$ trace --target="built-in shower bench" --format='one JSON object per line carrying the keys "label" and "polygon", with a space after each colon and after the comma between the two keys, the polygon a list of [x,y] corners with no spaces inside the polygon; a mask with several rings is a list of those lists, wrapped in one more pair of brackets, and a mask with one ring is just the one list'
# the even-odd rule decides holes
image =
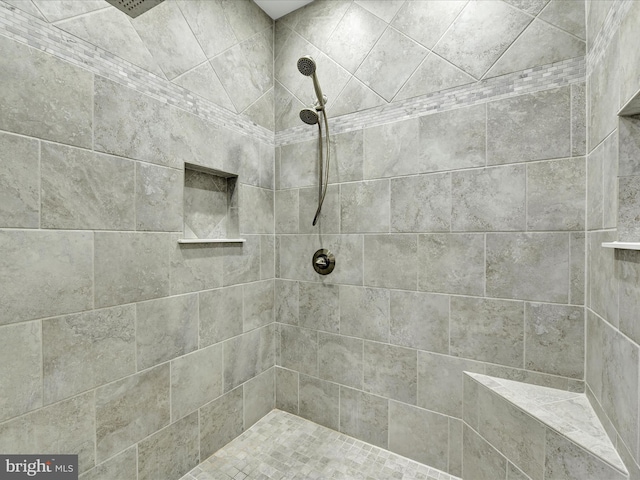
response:
{"label": "built-in shower bench", "polygon": [[463,479],[473,480],[621,480],[630,478],[626,468],[585,394],[571,392],[472,373],[465,371],[463,413],[464,426],[463,443]]}

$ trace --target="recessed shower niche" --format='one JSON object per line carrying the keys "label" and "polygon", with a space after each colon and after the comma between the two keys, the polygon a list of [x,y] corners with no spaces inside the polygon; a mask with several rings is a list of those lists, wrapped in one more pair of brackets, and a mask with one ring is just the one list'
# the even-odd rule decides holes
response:
{"label": "recessed shower niche", "polygon": [[196,165],[185,163],[184,182],[184,196],[183,200],[184,216],[183,237],[178,243],[232,243],[245,242],[239,236],[238,176],[236,175]]}

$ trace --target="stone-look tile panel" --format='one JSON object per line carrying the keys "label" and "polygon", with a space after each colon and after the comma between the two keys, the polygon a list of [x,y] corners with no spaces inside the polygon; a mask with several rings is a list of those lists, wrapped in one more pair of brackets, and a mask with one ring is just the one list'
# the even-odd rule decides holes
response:
{"label": "stone-look tile panel", "polygon": [[171,136],[166,133],[171,130],[171,122],[170,107],[155,99],[100,77],[96,77],[95,82],[94,115],[95,119],[94,137],[94,148],[98,151],[172,167],[182,168],[179,158],[170,155]]}
{"label": "stone-look tile panel", "polygon": [[3,386],[4,392],[0,406],[0,421],[26,413],[43,405],[42,368],[42,338],[40,322],[30,322],[17,325],[12,325],[0,327],[0,366],[0,382]]}
{"label": "stone-look tile panel", "polygon": [[346,434],[383,448],[388,448],[388,428],[389,422],[388,415],[388,399],[345,387],[340,387],[340,431]]}
{"label": "stone-look tile panel", "polygon": [[217,343],[240,334],[243,332],[243,286],[233,286],[199,293],[199,336],[200,348]]}
{"label": "stone-look tile panel", "polygon": [[433,292],[469,295],[483,295],[485,280],[485,236],[481,234],[431,234],[418,236],[418,290]]}
{"label": "stone-look tile panel", "polygon": [[172,235],[159,233],[137,233],[95,232],[94,261],[95,297],[96,307],[104,307],[146,300],[169,295],[169,259],[171,255],[172,243]]}
{"label": "stone-look tile panel", "polygon": [[486,162],[487,109],[486,105],[478,105],[419,117],[420,129],[419,133],[421,162],[424,166],[426,171],[439,171],[484,166]]}
{"label": "stone-look tile panel", "polygon": [[603,181],[604,157],[604,146],[601,144],[588,155],[587,160],[587,201],[586,210],[587,230],[593,230],[602,229],[604,221],[603,215],[604,207],[604,185]]}
{"label": "stone-look tile panel", "polygon": [[286,368],[310,375],[314,376],[318,376],[318,331],[286,325],[278,325],[280,332],[279,345],[278,366]]}
{"label": "stone-look tile panel", "polygon": [[171,362],[171,417],[174,421],[196,410],[203,405],[223,394],[223,350],[221,344],[217,344],[178,358]]}
{"label": "stone-look tile panel", "polygon": [[[292,189],[290,190],[279,190],[275,192],[274,197],[275,234],[294,234],[298,233],[299,225],[299,189]],[[316,192],[316,200],[317,198],[317,192],[314,188]]]}
{"label": "stone-look tile panel", "polygon": [[363,363],[364,368],[363,383],[365,391],[371,393],[415,405],[417,398],[417,354],[416,350],[384,344],[365,341]]}
{"label": "stone-look tile panel", "polygon": [[615,132],[605,139],[603,146],[606,161],[603,162],[603,228],[617,228],[619,222],[619,205],[618,160],[618,136]]}
{"label": "stone-look tile panel", "polygon": [[364,144],[364,134],[363,129],[349,132],[331,135],[331,163],[329,171],[329,183],[342,183],[352,181],[359,181],[363,180]]}
{"label": "stone-look tile panel", "polygon": [[40,186],[42,227],[56,229],[135,230],[134,162],[127,160],[54,144],[44,143],[41,149],[41,182]]}
{"label": "stone-look tile panel", "polygon": [[[571,153],[571,117],[570,86],[547,90],[488,103],[487,120],[487,160],[489,165],[546,159],[570,157]],[[539,142],[542,137],[545,142]]]}
{"label": "stone-look tile panel", "polygon": [[586,264],[585,260],[586,256],[586,235],[583,233],[572,233],[570,239],[570,296],[569,303],[572,304],[580,305],[585,303],[585,293],[586,285],[585,276]]}
{"label": "stone-look tile panel", "polygon": [[274,321],[274,284],[273,279],[244,285],[243,290],[244,315],[243,328],[245,332],[270,324]]}
{"label": "stone-look tile panel", "polygon": [[418,393],[417,406],[455,418],[462,418],[463,404],[463,371],[484,373],[484,365],[478,362],[419,351],[418,356]]}
{"label": "stone-look tile panel", "polygon": [[398,402],[389,401],[389,450],[435,468],[446,470],[448,462],[448,420],[446,416],[441,415]]}
{"label": "stone-look tile panel", "polygon": [[232,153],[238,138],[231,130],[216,124],[211,121],[178,108],[172,108],[169,113],[171,124],[169,148],[169,155],[180,162],[172,164],[178,168],[183,168],[182,162],[188,163],[221,171],[225,171],[226,156],[211,153],[225,151]]}
{"label": "stone-look tile panel", "polygon": [[463,422],[460,420],[449,418],[449,441],[448,458],[449,464],[448,471],[451,475],[462,476],[463,459]]}
{"label": "stone-look tile panel", "polygon": [[261,274],[261,236],[255,235],[242,235],[247,241],[240,245],[233,245],[225,246],[223,256],[224,269],[223,277],[225,286],[252,282],[260,280]]}
{"label": "stone-look tile panel", "polygon": [[580,379],[584,378],[584,355],[585,349],[584,342],[585,334],[584,307],[527,303],[525,310],[525,368],[536,371],[567,377]]}
{"label": "stone-look tile panel", "polygon": [[630,52],[635,52],[634,34],[640,15],[640,9],[636,3],[631,1],[631,8],[622,20],[619,32],[620,64],[619,80],[620,82],[620,105],[621,107],[629,101],[637,92],[640,86],[640,79],[638,76],[638,71],[640,64],[637,57]]}
{"label": "stone-look tile panel", "polygon": [[160,478],[179,478],[200,463],[199,446],[199,433],[198,412],[194,413],[170,425],[140,442],[138,446],[138,480],[154,480]]}
{"label": "stone-look tile panel", "polygon": [[376,287],[383,287],[396,289],[417,290],[417,254],[418,248],[417,235],[366,235],[364,239],[364,283],[369,286]]}
{"label": "stone-look tile panel", "polygon": [[96,422],[95,431],[97,444],[96,449],[97,461],[101,462],[128,447],[136,443],[170,423],[170,368],[168,363],[96,389]]}
{"label": "stone-look tile panel", "polygon": [[274,330],[273,326],[267,326],[252,331],[226,341],[224,345],[224,382],[225,392],[229,391],[273,366],[275,361]]}
{"label": "stone-look tile panel", "polygon": [[619,323],[618,284],[618,276],[616,272],[615,250],[601,247],[602,242],[611,242],[617,240],[615,232],[593,232],[588,234],[587,266],[588,276],[588,306],[596,313],[607,320],[610,324],[617,328]]}
{"label": "stone-look tile panel", "polygon": [[302,417],[329,428],[333,430],[339,430],[339,392],[340,388],[338,385],[304,375],[300,375],[299,384],[299,415]]}
{"label": "stone-look tile panel", "polygon": [[217,399],[202,407],[199,412],[200,418],[200,454],[202,459],[206,459],[214,453],[239,435],[244,431],[243,424],[243,388],[239,387],[229,392]]}
{"label": "stone-look tile panel", "polygon": [[343,336],[324,333],[318,333],[318,376],[323,379],[332,382],[360,389],[362,388],[363,374],[363,340]]}
{"label": "stone-look tile panel", "polygon": [[364,129],[364,179],[373,179],[420,173],[426,170],[419,164],[418,145],[419,122],[418,119],[399,121],[375,127]]}
{"label": "stone-look tile panel", "polygon": [[568,1],[554,0],[541,12],[539,18],[548,22],[582,39],[586,39],[586,10],[585,6],[581,0],[572,0]]}
{"label": "stone-look tile panel", "polygon": [[0,133],[0,162],[3,166],[3,174],[0,178],[0,226],[12,228],[38,228],[40,224],[40,197],[39,186],[40,182],[39,163],[39,145],[38,141],[4,133]]}
{"label": "stone-look tile panel", "polygon": [[91,12],[105,7],[103,3],[98,0],[92,0],[84,1],[78,5],[76,2],[52,2],[45,0],[36,0],[34,3],[46,18],[50,22],[56,22],[67,18],[76,16]]}
{"label": "stone-look tile panel", "polygon": [[299,325],[306,328],[335,333],[339,333],[340,321],[340,287],[337,285],[300,282],[299,287]]}
{"label": "stone-look tile panel", "polygon": [[638,191],[640,184],[640,176],[625,176],[618,178],[619,191],[618,196],[618,217],[617,221],[618,231],[618,240],[634,242],[640,240],[640,215],[638,215],[638,208],[640,205],[640,196]]}
{"label": "stone-look tile panel", "polygon": [[587,80],[587,88],[588,94],[587,103],[589,107],[588,128],[588,139],[589,151],[595,147],[615,129],[618,123],[617,113],[620,105],[620,73],[619,46],[618,35],[614,35],[601,60],[595,65]]}
{"label": "stone-look tile panel", "polygon": [[185,18],[207,57],[210,58],[233,46],[237,41],[230,24],[227,20],[221,2],[214,2],[198,0],[179,0],[178,5]]}
{"label": "stone-look tile panel", "polygon": [[569,235],[558,233],[516,233],[512,234],[487,234],[487,268],[487,295],[497,297],[559,303],[567,303],[569,295]]}
{"label": "stone-look tile panel", "polygon": [[640,324],[637,320],[640,309],[640,256],[639,252],[631,250],[622,250],[617,253],[616,262],[618,270],[619,286],[618,293],[619,315],[619,330],[636,343],[640,345]]}
{"label": "stone-look tile panel", "polygon": [[536,163],[527,165],[527,230],[582,230],[585,226],[586,178],[586,168],[585,157],[548,162]]}
{"label": "stone-look tile panel", "polygon": [[522,367],[524,359],[524,303],[515,301],[462,297],[451,297],[450,332],[450,354],[457,356],[515,367]]}
{"label": "stone-look tile panel", "polygon": [[382,1],[360,0],[356,0],[356,3],[383,20],[387,22],[391,22],[400,9],[404,5],[404,0],[386,0]]}
{"label": "stone-look tile panel", "polygon": [[83,480],[111,480],[115,478],[124,480],[137,479],[137,447],[133,446],[103,463],[88,471],[80,477]]}
{"label": "stone-look tile panel", "polygon": [[8,231],[0,231],[0,270],[4,273],[0,280],[0,289],[3,293],[3,307],[0,316],[0,324],[7,324],[27,320],[88,310],[93,307],[92,251],[93,235],[87,232]]}
{"label": "stone-look tile panel", "polygon": [[170,258],[170,295],[175,295],[212,289],[221,287],[223,283],[223,246],[188,244],[178,244],[178,239],[184,237],[181,233],[172,236],[172,252]]}
{"label": "stone-look tile panel", "polygon": [[54,57],[2,36],[0,40],[0,82],[3,86],[3,94],[0,100],[0,130],[13,132],[86,148],[92,148],[92,106],[93,74]]}
{"label": "stone-look tile panel", "polygon": [[276,400],[275,408],[297,415],[298,413],[298,387],[299,373],[281,368],[276,367],[275,372],[275,402]]}
{"label": "stone-look tile panel", "polygon": [[182,203],[184,179],[183,171],[154,165],[136,162],[136,229],[140,231],[165,231],[178,232],[183,230],[183,212]]}
{"label": "stone-look tile panel", "polygon": [[340,285],[340,333],[365,339],[378,341],[387,342],[389,337],[390,309],[389,290]]}
{"label": "stone-look tile panel", "polygon": [[275,264],[276,266],[276,251],[275,247],[276,239],[274,235],[260,235],[260,280],[273,279],[276,277]]}
{"label": "stone-look tile panel", "polygon": [[526,170],[524,164],[515,166],[500,167],[451,173],[451,182],[452,207],[451,216],[451,227],[453,231],[507,231],[512,230],[519,231],[524,230],[525,222],[525,214]]}
{"label": "stone-look tile panel", "polygon": [[136,372],[135,325],[135,308],[131,305],[82,313],[44,320],[42,324],[44,379],[44,397],[46,405],[132,374]]}
{"label": "stone-look tile panel", "polygon": [[433,174],[391,179],[391,186],[390,201],[391,231],[404,233],[413,232],[449,232],[451,227],[451,178],[449,174]]}
{"label": "stone-look tile panel", "polygon": [[329,185],[326,190],[322,207],[315,227],[313,224],[318,206],[318,188],[314,187],[299,189],[299,216],[298,220],[299,228],[299,233],[312,234],[319,232],[326,234],[336,234],[340,233],[340,186],[336,185]]}
{"label": "stone-look tile panel", "polygon": [[331,108],[332,115],[336,117],[369,109],[382,106],[388,104],[385,100],[366,86],[355,77],[352,77],[342,91]]}
{"label": "stone-look tile panel", "polygon": [[390,293],[390,325],[389,329],[390,337],[389,342],[392,344],[445,354],[449,352],[449,296],[419,292],[409,292],[393,290]]}
{"label": "stone-look tile panel", "polygon": [[[580,83],[571,85],[571,104],[572,116],[571,120],[572,156],[581,156],[587,154],[587,133],[586,116],[587,112],[586,105],[586,83]],[[554,2],[559,4],[563,2]]]}
{"label": "stone-look tile panel", "polygon": [[507,480],[507,460],[496,450],[472,429],[468,426],[464,424],[463,437],[463,473],[471,472],[472,478],[469,480]]}
{"label": "stone-look tile panel", "polygon": [[[298,325],[299,321],[299,282],[275,279],[274,291],[275,303],[275,321],[291,325]],[[331,311],[334,309],[328,309]]]}
{"label": "stone-look tile panel", "polygon": [[454,1],[422,2],[417,2],[405,3],[394,18],[389,20],[393,26],[401,32],[419,42],[427,48],[432,49],[451,24],[462,10],[467,2],[456,0]]}
{"label": "stone-look tile panel", "polygon": [[273,24],[268,15],[259,8],[252,2],[237,2],[234,0],[222,0],[222,6],[226,17],[233,30],[236,37],[239,41],[243,41],[257,33],[268,28]]}
{"label": "stone-look tile panel", "polygon": [[376,180],[364,182],[341,184],[341,227],[343,233],[367,233],[388,232],[390,221],[390,184],[388,180]]}
{"label": "stone-look tile panel", "polygon": [[479,383],[470,376],[463,373],[463,394],[462,398],[463,404],[463,413],[462,418],[465,424],[476,430],[478,429],[479,421],[478,394],[479,388]]}
{"label": "stone-look tile panel", "polygon": [[244,428],[247,429],[271,411],[275,406],[275,366],[247,381],[243,388],[244,402]]}
{"label": "stone-look tile panel", "polygon": [[620,176],[632,176],[640,174],[640,116],[619,117],[618,129],[619,145],[619,172]]}
{"label": "stone-look tile panel", "polygon": [[249,186],[245,185],[241,185],[240,192],[241,192],[240,225],[240,232],[243,234],[274,234],[274,195],[273,191]]}
{"label": "stone-look tile panel", "polygon": [[[90,392],[55,404],[0,424],[0,450],[6,454],[28,454],[41,455],[43,451],[52,454],[78,454],[78,472],[82,473],[94,467],[96,463],[95,453],[96,445],[95,435],[96,429],[96,404],[94,398],[94,392]],[[57,429],[51,426],[57,424]]]}

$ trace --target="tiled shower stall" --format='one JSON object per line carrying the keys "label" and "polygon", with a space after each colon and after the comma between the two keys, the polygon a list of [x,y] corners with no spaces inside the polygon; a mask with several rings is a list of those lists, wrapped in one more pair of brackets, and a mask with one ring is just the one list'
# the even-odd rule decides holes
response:
{"label": "tiled shower stall", "polygon": [[[494,377],[586,395],[633,480],[639,480],[640,257],[637,251],[601,247],[604,241],[640,242],[640,120],[617,114],[640,89],[640,2],[625,0],[318,0],[274,22],[250,0],[167,0],[134,20],[102,0],[0,0],[0,453],[75,453],[83,480],[178,479],[276,408],[468,480],[550,480],[551,449],[535,462],[493,454],[494,443],[467,420],[467,386]],[[297,112],[312,103],[313,83],[296,70],[296,60],[305,54],[314,57],[328,104],[332,144],[329,186],[319,225],[311,226],[317,199],[317,128],[302,124]],[[313,271],[310,258],[319,247],[331,250],[337,259],[334,272],[322,278]],[[215,235],[226,242],[186,244],[179,239]],[[475,466],[497,457],[499,474]],[[570,470],[552,478],[585,480]]]}

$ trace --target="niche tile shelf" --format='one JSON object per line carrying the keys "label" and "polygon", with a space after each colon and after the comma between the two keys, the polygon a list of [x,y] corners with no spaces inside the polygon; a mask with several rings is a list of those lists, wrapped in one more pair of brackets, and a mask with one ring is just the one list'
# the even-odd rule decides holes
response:
{"label": "niche tile shelf", "polygon": [[640,242],[622,242],[616,241],[614,242],[605,242],[600,245],[605,248],[621,249],[630,250],[640,250]]}
{"label": "niche tile shelf", "polygon": [[619,111],[618,116],[631,116],[640,114],[640,91],[638,91],[630,101]]}
{"label": "niche tile shelf", "polygon": [[245,239],[239,238],[239,225],[237,175],[192,164],[185,163],[183,208],[184,212],[183,238],[178,240],[179,244],[245,243]]}

